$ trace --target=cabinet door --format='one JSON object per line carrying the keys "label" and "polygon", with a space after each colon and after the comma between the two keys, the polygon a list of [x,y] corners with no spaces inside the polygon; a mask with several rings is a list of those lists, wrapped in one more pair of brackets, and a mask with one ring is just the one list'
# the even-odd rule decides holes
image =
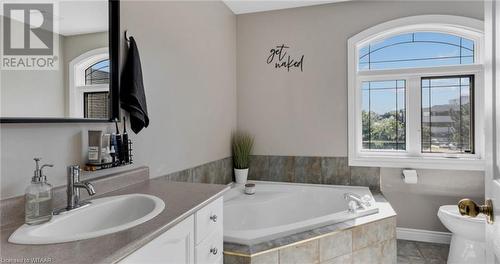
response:
{"label": "cabinet door", "polygon": [[144,264],[155,263],[190,264],[194,264],[194,217],[191,216],[175,226],[141,248],[131,254],[118,263],[123,264]]}

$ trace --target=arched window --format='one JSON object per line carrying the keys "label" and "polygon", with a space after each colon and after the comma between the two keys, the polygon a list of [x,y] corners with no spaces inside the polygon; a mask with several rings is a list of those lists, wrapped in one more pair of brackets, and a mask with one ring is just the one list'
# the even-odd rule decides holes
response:
{"label": "arched window", "polygon": [[110,76],[109,55],[107,48],[99,48],[85,53],[72,60],[69,67],[69,107],[70,117],[84,118],[109,119],[109,80]]}
{"label": "arched window", "polygon": [[350,38],[348,42],[349,108],[349,139],[349,165],[365,166],[370,165],[396,167],[407,166],[413,163],[415,167],[430,168],[450,168],[446,164],[454,164],[462,169],[481,169],[483,162],[483,143],[481,135],[483,128],[482,116],[482,68],[483,22],[475,19],[453,16],[430,15],[410,17],[387,22],[368,29]]}
{"label": "arched window", "polygon": [[85,70],[85,85],[105,84],[109,84],[109,59],[105,59],[98,62],[90,66],[86,69]]}
{"label": "arched window", "polygon": [[360,70],[393,69],[420,67],[434,67],[456,65],[466,65],[474,63],[474,55],[475,43],[473,40],[452,34],[435,32],[410,32],[389,37],[380,41],[371,42],[360,48],[358,66]]}

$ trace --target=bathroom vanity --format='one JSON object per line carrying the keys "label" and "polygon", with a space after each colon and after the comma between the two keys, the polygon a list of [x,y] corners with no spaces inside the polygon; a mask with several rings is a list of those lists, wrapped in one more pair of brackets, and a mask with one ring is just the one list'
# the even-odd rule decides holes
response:
{"label": "bathroom vanity", "polygon": [[145,262],[178,263],[223,263],[222,253],[223,245],[223,225],[222,223],[223,201],[221,197],[207,205],[172,228],[119,262],[121,264],[129,264]]}
{"label": "bathroom vanity", "polygon": [[[8,238],[17,228],[23,224],[22,218],[10,219],[23,210],[22,196],[2,201],[2,225],[0,235],[0,246],[1,258],[5,260],[48,260],[52,263],[141,263],[151,259],[160,260],[164,263],[222,263],[223,241],[222,196],[230,188],[224,185],[172,182],[163,177],[149,179],[148,167],[140,167],[116,175],[92,181],[95,186],[98,198],[132,194],[143,194],[155,196],[162,200],[165,204],[164,210],[153,218],[141,224],[125,230],[89,239],[63,243],[30,245],[8,243]],[[55,199],[59,204],[64,204],[65,187],[55,189]]]}

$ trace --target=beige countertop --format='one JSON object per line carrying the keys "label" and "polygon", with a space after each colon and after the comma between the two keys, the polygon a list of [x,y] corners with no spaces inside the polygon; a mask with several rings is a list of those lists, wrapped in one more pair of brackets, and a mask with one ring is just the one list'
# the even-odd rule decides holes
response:
{"label": "beige countertop", "polygon": [[7,242],[10,235],[19,225],[4,226],[0,232],[0,262],[23,263],[114,263],[147,243],[210,202],[223,195],[230,187],[221,185],[175,182],[168,181],[162,177],[141,182],[116,191],[109,192],[99,197],[136,193],[155,195],[165,201],[165,209],[156,217],[140,225],[120,232],[91,239],[65,243],[42,245],[18,245]]}

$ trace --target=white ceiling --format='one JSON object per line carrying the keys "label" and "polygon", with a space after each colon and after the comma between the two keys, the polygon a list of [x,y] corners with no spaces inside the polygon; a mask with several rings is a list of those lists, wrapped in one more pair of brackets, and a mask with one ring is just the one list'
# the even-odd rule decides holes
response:
{"label": "white ceiling", "polygon": [[61,1],[59,4],[59,30],[60,34],[65,36],[108,31],[108,0],[101,0],[99,1]]}
{"label": "white ceiling", "polygon": [[[57,25],[54,31],[61,35],[68,36],[82,34],[108,31],[108,0],[44,0],[44,3],[54,3],[54,25]],[[31,13],[31,24],[37,26],[41,24],[44,19],[42,13],[32,10]],[[11,19],[23,22],[24,18],[20,18],[16,16],[12,16]],[[1,14],[4,14],[0,7]],[[10,17],[10,13],[5,15]]]}
{"label": "white ceiling", "polygon": [[271,0],[273,1],[265,0],[222,0],[236,15],[241,14],[259,12],[291,8],[309,6],[331,3],[348,1],[350,0],[324,0],[320,1],[312,0]]}

